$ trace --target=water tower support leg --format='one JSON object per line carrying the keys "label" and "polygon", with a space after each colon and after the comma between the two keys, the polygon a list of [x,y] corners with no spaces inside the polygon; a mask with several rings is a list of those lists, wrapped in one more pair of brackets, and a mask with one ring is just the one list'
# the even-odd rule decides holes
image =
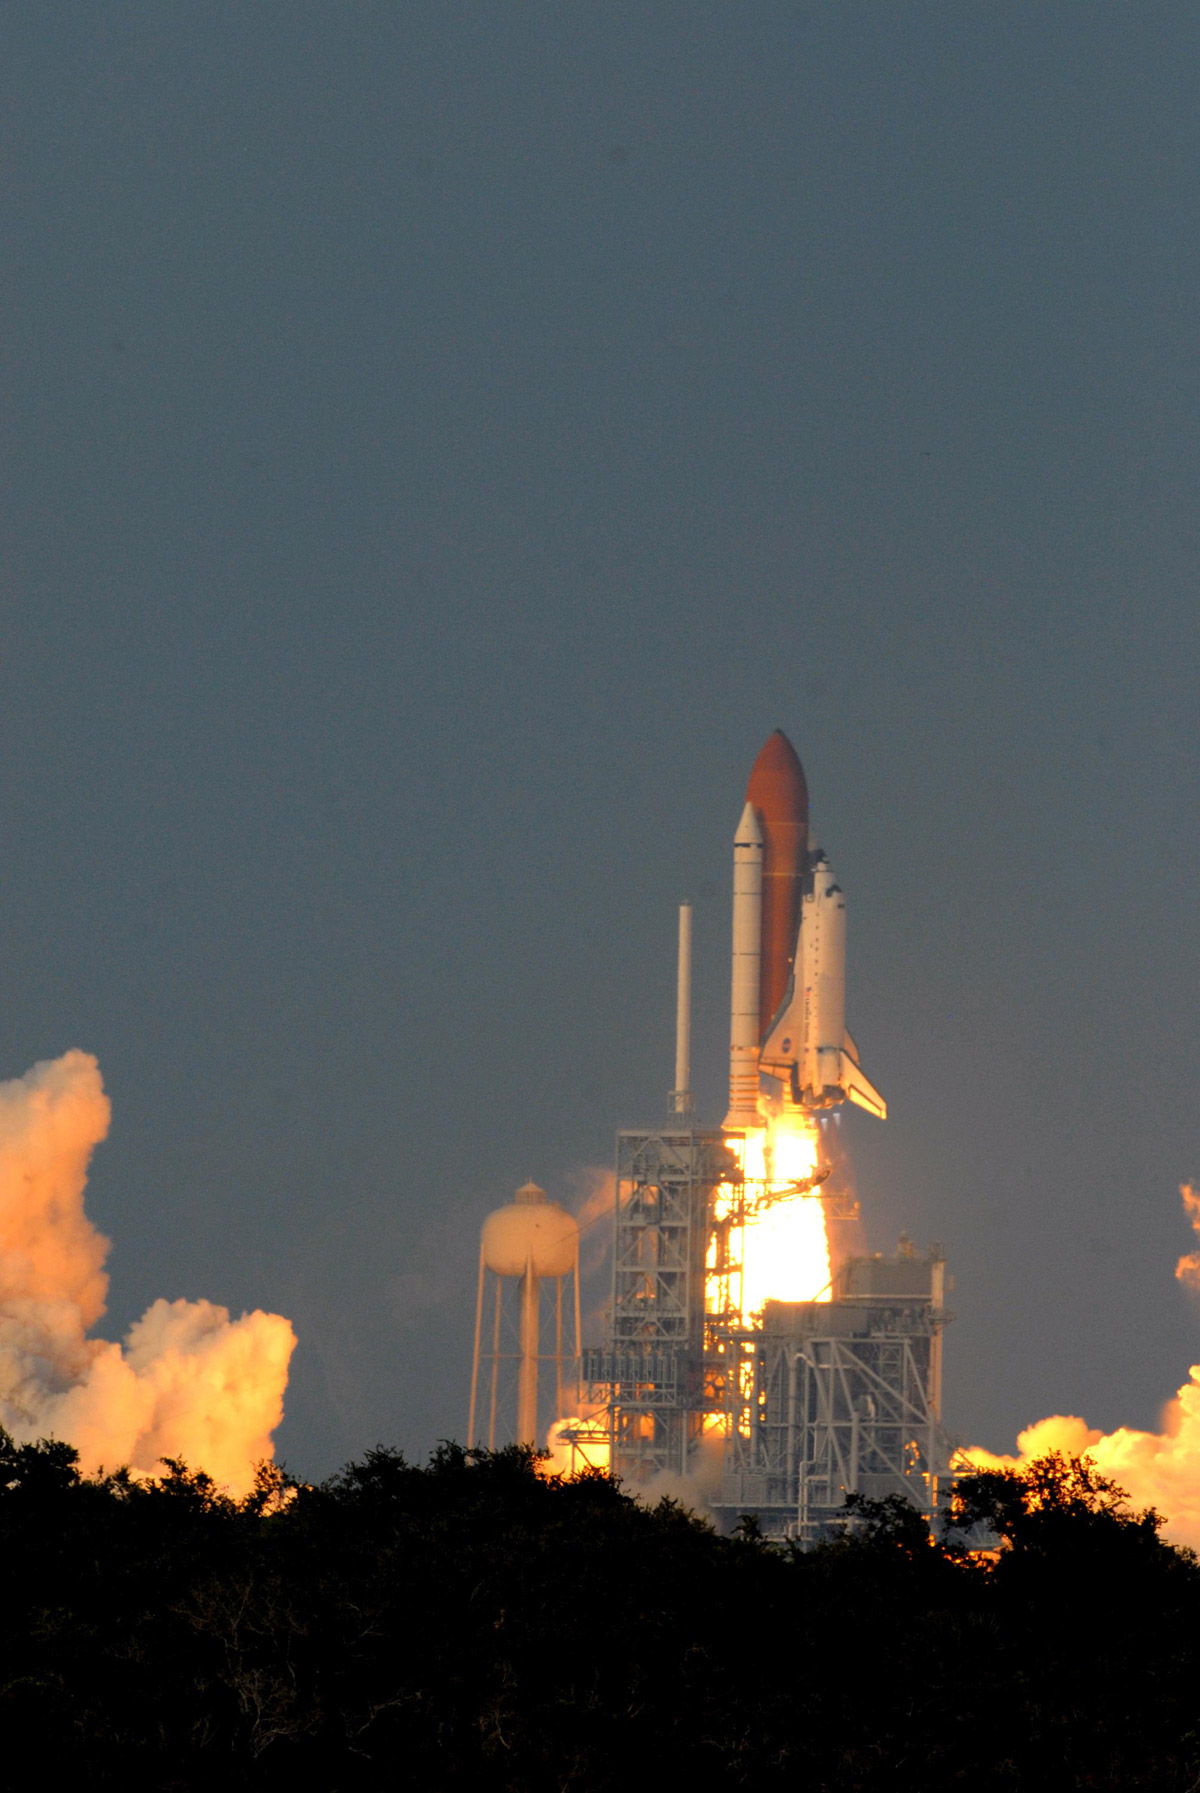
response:
{"label": "water tower support leg", "polygon": [[480,1367],[481,1328],[485,1269],[483,1251],[481,1242],[477,1295],[469,1418],[467,1441],[468,1449],[475,1444],[475,1426],[477,1389]]}
{"label": "water tower support leg", "polygon": [[534,1271],[532,1257],[528,1257],[521,1284],[521,1353],[519,1377],[517,1438],[520,1443],[537,1445],[537,1399],[539,1332],[539,1280]]}

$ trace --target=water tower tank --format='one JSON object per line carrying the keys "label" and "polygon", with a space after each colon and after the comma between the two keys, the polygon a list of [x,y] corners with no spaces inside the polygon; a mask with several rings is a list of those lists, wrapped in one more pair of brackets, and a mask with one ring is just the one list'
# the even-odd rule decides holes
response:
{"label": "water tower tank", "polygon": [[530,1267],[537,1278],[551,1278],[569,1275],[575,1267],[578,1255],[578,1225],[572,1217],[548,1198],[545,1191],[530,1181],[517,1191],[514,1202],[493,1212],[485,1221],[482,1236],[482,1255],[487,1269],[502,1277],[522,1277]]}

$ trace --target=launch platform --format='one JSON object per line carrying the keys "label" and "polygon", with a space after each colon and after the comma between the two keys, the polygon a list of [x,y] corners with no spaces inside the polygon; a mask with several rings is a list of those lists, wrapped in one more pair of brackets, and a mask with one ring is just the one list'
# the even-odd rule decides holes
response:
{"label": "launch platform", "polygon": [[810,1544],[843,1520],[846,1494],[902,1495],[932,1520],[947,1473],[948,1447],[941,1426],[941,1338],[945,1320],[945,1265],[938,1251],[922,1256],[906,1246],[895,1257],[850,1257],[836,1270],[831,1299],[793,1303],[770,1300],[752,1326],[713,1298],[737,1266],[727,1263],[740,1169],[729,1133],[666,1130],[618,1134],[609,1341],[582,1353],[583,1392],[592,1417],[577,1428],[580,1448],[600,1442],[613,1472],[636,1490],[670,1486],[676,1478],[708,1479],[719,1457],[719,1480],[708,1501],[727,1530],[752,1514],[764,1535]]}

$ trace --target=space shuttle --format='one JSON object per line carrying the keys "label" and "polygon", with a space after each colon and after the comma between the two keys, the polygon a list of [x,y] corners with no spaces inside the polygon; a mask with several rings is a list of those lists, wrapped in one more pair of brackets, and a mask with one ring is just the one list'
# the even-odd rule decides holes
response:
{"label": "space shuttle", "polygon": [[734,841],[730,1097],[725,1131],[743,1131],[763,1126],[760,1096],[763,1076],[776,1080],[785,1106],[819,1113],[848,1100],[884,1120],[887,1104],[861,1068],[858,1050],[845,1025],[845,971],[846,903],[826,854],[809,839],[808,790],[799,758],[787,737],[777,729],[764,745],[751,772],[744,808]]}

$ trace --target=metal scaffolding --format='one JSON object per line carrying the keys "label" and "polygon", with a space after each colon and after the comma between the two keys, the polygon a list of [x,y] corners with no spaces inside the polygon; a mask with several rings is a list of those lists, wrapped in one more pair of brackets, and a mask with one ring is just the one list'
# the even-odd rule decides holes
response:
{"label": "metal scaffolding", "polygon": [[583,1378],[588,1399],[601,1406],[612,1470],[636,1485],[660,1473],[685,1474],[707,1419],[722,1410],[723,1394],[713,1388],[704,1285],[717,1187],[740,1175],[726,1136],[718,1131],[662,1130],[618,1134],[610,1339],[607,1347],[583,1353]]}
{"label": "metal scaffolding", "polygon": [[[723,1476],[715,1508],[727,1527],[752,1513],[767,1536],[812,1543],[843,1518],[847,1493],[879,1498],[900,1493],[931,1518],[947,1475],[948,1447],[940,1425],[944,1263],[937,1249],[921,1257],[904,1241],[896,1257],[850,1257],[836,1272],[830,1299],[791,1303],[769,1300],[760,1316],[741,1317],[739,1240],[743,1218],[764,1200],[763,1187],[743,1180],[734,1135],[669,1128],[618,1134],[610,1323],[608,1343],[582,1352],[583,1393],[592,1416],[571,1429],[582,1462],[597,1444],[614,1472],[636,1489],[659,1475],[687,1476],[703,1438],[723,1437]],[[857,1210],[832,1196],[822,1203],[828,1220]]]}
{"label": "metal scaffolding", "polygon": [[729,1520],[753,1511],[765,1533],[811,1544],[844,1517],[845,1496],[852,1491],[874,1499],[899,1494],[932,1519],[947,1472],[948,1449],[940,1424],[944,1264],[935,1252],[924,1258],[908,1251],[894,1258],[850,1258],[838,1273],[831,1302],[766,1303],[760,1329],[732,1331],[728,1342],[736,1372],[727,1376],[727,1432],[725,1472],[718,1506]]}

